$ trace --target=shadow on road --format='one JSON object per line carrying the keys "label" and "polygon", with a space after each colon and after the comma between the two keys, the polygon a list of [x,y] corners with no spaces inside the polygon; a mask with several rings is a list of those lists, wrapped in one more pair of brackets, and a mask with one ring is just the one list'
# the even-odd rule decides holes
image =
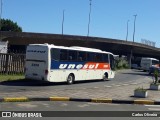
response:
{"label": "shadow on road", "polygon": [[48,86],[53,84],[53,83],[41,81],[34,80],[20,79],[18,80],[8,81],[4,81],[0,82],[0,85],[13,86],[44,86],[42,85]]}
{"label": "shadow on road", "polygon": [[[4,81],[0,82],[0,85],[11,86],[38,86],[36,87],[41,86],[56,86],[63,85],[67,85],[67,83],[65,82],[48,82],[44,81],[32,80],[22,79],[18,79],[20,80],[8,81]],[[101,80],[83,80],[81,81],[77,81],[73,84],[79,84],[95,82],[105,82]]]}

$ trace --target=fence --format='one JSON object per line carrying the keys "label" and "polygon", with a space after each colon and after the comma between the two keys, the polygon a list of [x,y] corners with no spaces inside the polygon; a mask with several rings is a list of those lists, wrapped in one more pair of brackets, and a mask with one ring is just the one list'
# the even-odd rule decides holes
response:
{"label": "fence", "polygon": [[23,74],[24,72],[25,56],[25,54],[8,54],[0,53],[0,74]]}

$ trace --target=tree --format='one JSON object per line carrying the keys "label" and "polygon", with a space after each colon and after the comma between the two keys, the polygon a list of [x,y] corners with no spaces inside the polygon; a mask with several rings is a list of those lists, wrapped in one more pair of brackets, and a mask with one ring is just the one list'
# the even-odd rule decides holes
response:
{"label": "tree", "polygon": [[22,28],[21,27],[16,24],[18,23],[11,21],[13,20],[7,19],[1,19],[1,31],[11,31],[18,32],[22,32]]}

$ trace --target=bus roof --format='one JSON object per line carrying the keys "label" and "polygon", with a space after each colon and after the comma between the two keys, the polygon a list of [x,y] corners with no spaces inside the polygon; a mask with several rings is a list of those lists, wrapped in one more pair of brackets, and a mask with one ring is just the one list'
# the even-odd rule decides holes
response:
{"label": "bus roof", "polygon": [[29,44],[29,46],[45,46],[50,48],[54,48],[65,49],[72,50],[85,51],[94,52],[103,53],[110,54],[115,55],[110,52],[103,51],[99,49],[91,48],[84,47],[74,46],[69,47],[61,46],[57,46],[53,44],[50,44],[47,43],[43,44]]}

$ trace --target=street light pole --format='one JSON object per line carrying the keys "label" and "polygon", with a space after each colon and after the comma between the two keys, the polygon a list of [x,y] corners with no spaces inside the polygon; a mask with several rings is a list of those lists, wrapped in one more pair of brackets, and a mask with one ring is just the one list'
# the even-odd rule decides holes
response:
{"label": "street light pole", "polygon": [[2,7],[3,5],[2,0],[1,1],[0,5],[1,4],[0,17],[0,30],[1,32],[2,22],[1,24],[2,14]]}
{"label": "street light pole", "polygon": [[128,27],[129,19],[127,22],[127,29],[126,40],[127,42],[128,36]]}
{"label": "street light pole", "polygon": [[63,36],[63,31],[64,27],[63,29],[64,25],[64,14],[65,10],[63,10],[63,14],[62,23],[62,34]]}
{"label": "street light pole", "polygon": [[133,42],[134,42],[135,30],[135,25],[137,14],[132,16],[136,17],[135,18],[134,21],[134,25],[133,38]]}
{"label": "street light pole", "polygon": [[1,21],[2,17],[2,8],[3,4],[2,0],[0,2],[1,6],[0,15],[0,42],[2,38],[1,37],[1,33],[2,23],[2,19]]}
{"label": "street light pole", "polygon": [[88,27],[88,31],[87,36],[89,36],[90,23],[91,10],[92,0],[90,0],[90,7],[89,16]]}

